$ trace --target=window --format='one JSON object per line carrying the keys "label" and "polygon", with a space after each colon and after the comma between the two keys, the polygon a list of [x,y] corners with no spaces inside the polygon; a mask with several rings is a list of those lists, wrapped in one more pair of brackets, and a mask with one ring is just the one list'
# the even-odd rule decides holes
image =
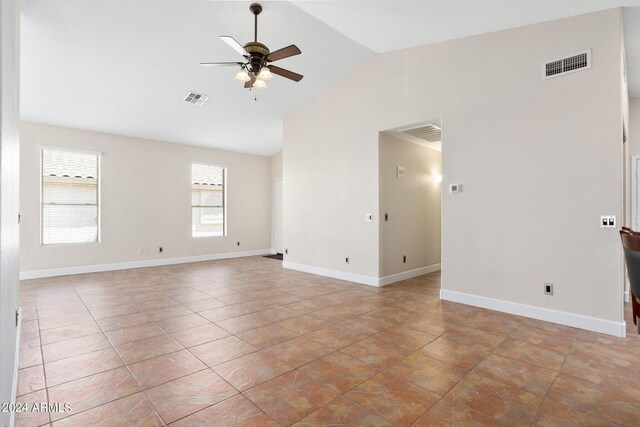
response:
{"label": "window", "polygon": [[226,234],[225,219],[226,197],[225,191],[226,175],[226,168],[217,166],[196,163],[192,163],[192,178],[191,182],[192,196],[192,237],[199,237],[222,236]]}
{"label": "window", "polygon": [[72,151],[63,149],[43,148],[41,152],[41,168],[42,172],[41,191],[41,241],[42,245],[68,243],[87,243],[99,241],[99,182],[100,154]]}

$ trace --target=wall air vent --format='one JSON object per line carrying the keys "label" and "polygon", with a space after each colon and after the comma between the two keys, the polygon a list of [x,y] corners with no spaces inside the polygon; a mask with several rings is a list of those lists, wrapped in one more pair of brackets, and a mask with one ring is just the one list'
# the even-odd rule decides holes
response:
{"label": "wall air vent", "polygon": [[591,68],[591,50],[589,50],[576,54],[572,56],[548,62],[542,66],[543,79],[547,79],[556,77]]}
{"label": "wall air vent", "polygon": [[210,98],[206,95],[193,92],[190,92],[186,97],[184,100],[185,102],[196,105],[201,105]]}
{"label": "wall air vent", "polygon": [[428,142],[432,143],[441,141],[441,129],[437,126],[433,124],[428,125],[415,128],[402,130],[401,132]]}

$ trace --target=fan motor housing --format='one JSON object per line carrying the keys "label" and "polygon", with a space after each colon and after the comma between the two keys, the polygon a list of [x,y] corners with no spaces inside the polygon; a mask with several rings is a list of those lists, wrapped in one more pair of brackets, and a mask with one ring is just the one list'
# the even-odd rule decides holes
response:
{"label": "fan motor housing", "polygon": [[256,41],[245,44],[244,48],[250,55],[249,62],[251,70],[254,74],[258,74],[263,66],[265,62],[265,58],[270,52],[268,48],[263,44]]}
{"label": "fan motor housing", "polygon": [[244,45],[244,49],[248,52],[253,56],[257,54],[259,54],[263,56],[263,57],[269,54],[269,50],[265,45],[261,43],[256,41],[251,41],[253,42],[249,42]]}

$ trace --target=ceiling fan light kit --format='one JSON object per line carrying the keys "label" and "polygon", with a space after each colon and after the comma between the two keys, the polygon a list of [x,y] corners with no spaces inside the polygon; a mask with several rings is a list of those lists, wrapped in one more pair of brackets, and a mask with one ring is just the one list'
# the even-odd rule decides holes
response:
{"label": "ceiling fan light kit", "polygon": [[258,3],[252,3],[250,9],[254,16],[254,41],[249,42],[242,46],[232,36],[220,36],[220,38],[237,52],[244,57],[244,62],[223,62],[201,63],[202,66],[240,66],[240,70],[236,74],[235,79],[240,82],[243,82],[245,88],[253,88],[262,89],[267,88],[266,81],[273,79],[273,73],[297,82],[303,78],[303,75],[269,64],[272,62],[300,54],[301,52],[297,46],[293,45],[271,52],[267,46],[257,41],[258,16],[262,11],[262,6]]}

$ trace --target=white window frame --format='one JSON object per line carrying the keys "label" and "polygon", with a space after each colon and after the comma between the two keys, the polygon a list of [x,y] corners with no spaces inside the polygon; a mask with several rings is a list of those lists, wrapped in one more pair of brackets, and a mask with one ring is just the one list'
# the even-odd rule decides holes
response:
{"label": "white window frame", "polygon": [[[39,199],[40,229],[39,234],[41,247],[46,246],[46,247],[72,245],[92,245],[101,243],[101,221],[102,217],[101,213],[102,201],[101,202],[102,193],[101,189],[102,185],[102,159],[103,153],[100,151],[95,151],[82,149],[45,145],[38,145],[39,163]],[[49,150],[95,155],[97,158],[98,172],[96,212],[97,212],[97,226],[96,241],[90,242],[78,242],[44,243],[44,207],[43,198],[44,194],[43,185],[43,150]]]}
{"label": "white window frame", "polygon": [[193,211],[194,205],[190,203],[190,213],[191,223],[189,229],[189,233],[192,238],[196,239],[217,238],[226,237],[228,228],[227,210],[228,202],[228,166],[224,164],[211,163],[199,161],[191,161],[189,167],[189,176],[190,200],[191,198],[191,192],[193,176],[193,165],[200,165],[221,168],[223,172],[223,234],[214,236],[193,236]]}

